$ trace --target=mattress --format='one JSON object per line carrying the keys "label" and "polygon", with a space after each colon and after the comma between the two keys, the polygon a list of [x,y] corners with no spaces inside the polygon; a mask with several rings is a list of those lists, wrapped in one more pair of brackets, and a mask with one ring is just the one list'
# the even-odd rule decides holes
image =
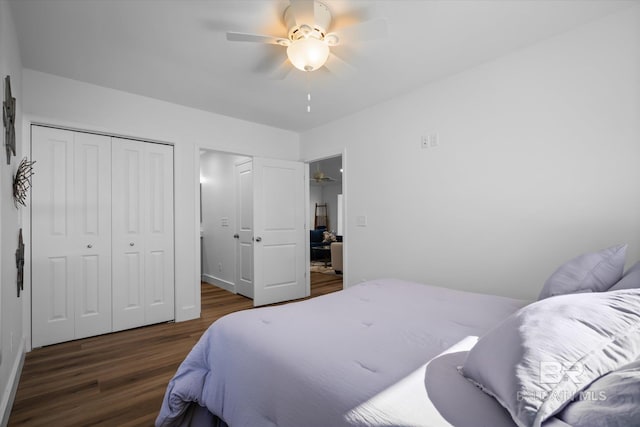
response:
{"label": "mattress", "polygon": [[393,279],[383,279],[366,282],[333,294],[282,306],[253,309],[228,315],[213,323],[194,347],[170,382],[156,424],[160,426],[210,424],[211,420],[201,413],[210,413],[232,427],[369,426],[514,426],[508,413],[493,399],[483,393],[460,375],[456,369],[463,361],[466,353],[480,335],[527,303],[521,300],[460,291]]}

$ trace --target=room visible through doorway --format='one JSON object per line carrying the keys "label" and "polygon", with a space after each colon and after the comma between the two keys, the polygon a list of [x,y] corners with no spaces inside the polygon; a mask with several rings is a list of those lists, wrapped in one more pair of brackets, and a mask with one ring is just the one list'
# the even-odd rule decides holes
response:
{"label": "room visible through doorway", "polygon": [[333,276],[341,279],[343,272],[343,243],[344,239],[343,212],[342,202],[343,194],[342,176],[343,172],[342,161],[342,156],[336,156],[309,163],[309,216],[308,220],[310,237],[310,266],[312,281],[319,274]]}

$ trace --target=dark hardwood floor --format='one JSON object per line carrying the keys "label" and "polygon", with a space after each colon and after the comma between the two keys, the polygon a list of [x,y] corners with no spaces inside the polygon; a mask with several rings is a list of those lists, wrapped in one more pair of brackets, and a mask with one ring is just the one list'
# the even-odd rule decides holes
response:
{"label": "dark hardwood floor", "polygon": [[[54,345],[34,350],[27,354],[16,397],[9,421],[9,426],[152,426],[156,417],[168,382],[181,362],[204,331],[213,321],[231,312],[252,308],[252,301],[210,285],[202,284],[202,315],[200,319],[178,323],[166,323]],[[311,298],[342,289],[342,276],[311,273]]]}

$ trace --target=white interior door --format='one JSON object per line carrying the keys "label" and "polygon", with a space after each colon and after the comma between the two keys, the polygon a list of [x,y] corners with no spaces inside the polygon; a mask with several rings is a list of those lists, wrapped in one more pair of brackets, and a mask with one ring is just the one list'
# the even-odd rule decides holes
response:
{"label": "white interior door", "polygon": [[113,176],[112,180],[113,206],[112,240],[113,314],[113,330],[118,331],[143,325],[145,316],[144,298],[145,268],[145,232],[143,227],[145,212],[143,204],[148,190],[145,185],[146,164],[144,160],[144,143],[117,138],[113,138],[112,149],[112,164]]}
{"label": "white interior door", "polygon": [[37,162],[37,172],[32,179],[32,344],[36,347],[109,332],[111,327],[110,227],[111,223],[110,176],[110,141],[108,137],[37,126],[32,126],[32,159]]}
{"label": "white interior door", "polygon": [[253,271],[254,267],[253,262],[253,185],[252,162],[251,161],[236,165],[236,199],[237,203],[236,216],[237,214],[236,224],[237,230],[235,236],[237,241],[236,246],[237,259],[236,263],[237,267],[236,276],[236,292],[250,298],[254,298]]}
{"label": "white interior door", "polygon": [[113,260],[113,330],[116,331],[174,319],[174,251],[173,226],[173,147],[164,145],[117,138],[113,138],[112,148],[113,190],[113,225],[112,234]]}
{"label": "white interior door", "polygon": [[145,323],[149,324],[167,321],[174,319],[174,254],[173,181],[173,146],[158,144],[144,143],[145,157],[145,172],[146,192],[143,196],[145,200],[144,244],[145,256]]}
{"label": "white interior door", "polygon": [[32,179],[32,346],[36,347],[74,339],[75,335],[74,280],[72,261],[74,249],[77,254],[72,230],[75,220],[71,212],[73,204],[73,151],[74,136],[73,132],[49,128],[32,127],[32,159],[37,162],[37,172]]}
{"label": "white interior door", "polygon": [[254,158],[253,165],[254,259],[254,306],[302,298],[310,294],[305,279],[305,186],[304,163],[272,159]]}
{"label": "white interior door", "polygon": [[75,239],[78,249],[78,255],[75,273],[75,338],[77,339],[111,332],[112,324],[111,279],[111,142],[109,137],[99,135],[76,132],[75,137],[75,165],[74,169],[75,181]]}

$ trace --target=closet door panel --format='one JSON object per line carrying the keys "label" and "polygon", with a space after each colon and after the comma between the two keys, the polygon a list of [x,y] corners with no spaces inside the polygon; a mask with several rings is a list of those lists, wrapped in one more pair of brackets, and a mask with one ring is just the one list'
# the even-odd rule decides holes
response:
{"label": "closet door panel", "polygon": [[36,347],[74,339],[75,335],[74,280],[74,266],[78,251],[73,229],[76,219],[73,209],[74,203],[73,168],[74,144],[74,132],[42,127],[32,127],[32,159],[37,162],[37,172],[32,178],[32,346]]}
{"label": "closet door panel", "polygon": [[159,144],[145,144],[145,159],[146,163],[145,174],[146,192],[145,257],[146,273],[145,282],[146,287],[145,320],[147,324],[162,322],[174,319],[174,272],[173,209],[173,147]]}
{"label": "closet door panel", "polygon": [[84,133],[75,133],[75,209],[77,213],[76,226],[76,237],[78,244],[79,257],[76,272],[75,309],[76,339],[110,332],[112,327],[111,276],[111,137]]}
{"label": "closet door panel", "polygon": [[113,328],[116,331],[136,327],[145,324],[145,311],[144,302],[145,282],[144,277],[145,267],[144,214],[145,216],[144,203],[146,191],[144,184],[145,168],[144,155],[144,143],[117,138],[112,138],[112,145],[112,254]]}

